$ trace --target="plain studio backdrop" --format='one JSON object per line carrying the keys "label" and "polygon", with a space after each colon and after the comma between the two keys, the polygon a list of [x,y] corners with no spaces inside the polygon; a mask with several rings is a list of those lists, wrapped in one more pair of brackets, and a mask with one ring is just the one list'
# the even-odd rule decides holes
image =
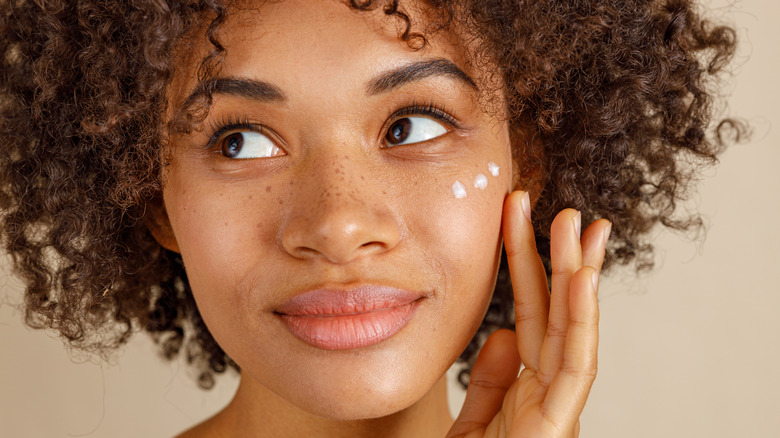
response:
{"label": "plain studio backdrop", "polygon": [[[709,15],[736,25],[741,43],[734,70],[724,90],[731,96],[725,114],[737,115],[751,123],[754,132],[750,142],[732,147],[722,156],[720,165],[705,172],[697,193],[687,206],[701,212],[709,228],[705,239],[697,244],[680,235],[660,230],[652,237],[658,249],[657,267],[650,273],[636,276],[631,269],[615,270],[601,282],[601,336],[599,374],[582,418],[582,438],[730,437],[776,438],[780,426],[780,294],[780,109],[780,4],[770,0],[712,1]],[[182,361],[166,363],[158,359],[150,339],[138,334],[110,365],[77,353],[70,354],[51,333],[27,329],[15,305],[21,302],[21,282],[2,274],[0,289],[0,437],[169,437],[212,414],[228,403],[238,382],[236,376],[224,375],[212,391],[200,391]],[[453,412],[457,413],[464,393],[451,391]]]}

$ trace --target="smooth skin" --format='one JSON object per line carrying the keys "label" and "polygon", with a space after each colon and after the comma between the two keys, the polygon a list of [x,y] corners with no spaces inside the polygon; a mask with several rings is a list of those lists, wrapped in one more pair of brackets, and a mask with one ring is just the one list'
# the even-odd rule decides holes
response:
{"label": "smooth skin", "polygon": [[[590,225],[580,237],[580,213],[569,208],[558,214],[552,225],[551,251],[553,272],[551,293],[548,287],[546,274],[536,249],[530,214],[530,203],[528,193],[515,191],[506,198],[503,213],[503,233],[515,297],[516,333],[509,330],[498,330],[489,337],[474,364],[464,405],[446,438],[578,438],[580,429],[579,419],[596,376],[597,364],[599,311],[597,297],[599,275],[612,225],[604,219]],[[189,431],[182,437],[220,436],[218,422],[211,421]],[[525,366],[518,376],[521,364]]]}
{"label": "smooth skin", "polygon": [[[533,437],[566,438],[579,436],[579,418],[596,375],[597,361],[599,312],[597,298],[599,272],[603,263],[605,247],[612,225],[604,219],[590,225],[580,239],[581,216],[576,210],[567,209],[558,214],[553,223],[551,232],[552,288],[550,293],[544,268],[536,250],[528,195],[520,190],[507,197],[504,207],[503,224],[504,241],[515,295],[516,333],[501,329],[489,337],[474,365],[464,406],[447,437],[509,437],[514,438]],[[524,368],[516,378],[522,362]]]}
{"label": "smooth skin", "polygon": [[[442,59],[461,68],[488,91],[490,75],[465,61],[464,41],[456,33],[440,32],[424,50],[412,51],[398,39],[394,24],[381,14],[357,14],[338,1],[286,1],[235,12],[220,34],[227,52],[220,74],[266,82],[281,90],[287,99],[266,100],[223,94],[216,96],[205,126],[236,119],[263,126],[282,151],[278,155],[242,160],[226,158],[217,147],[204,147],[208,128],[174,140],[164,188],[165,215],[160,209],[155,235],[162,245],[182,255],[201,315],[220,346],[241,366],[241,381],[236,396],[222,412],[181,436],[190,437],[231,436],[404,437],[483,436],[576,437],[578,419],[595,374],[597,309],[592,274],[601,269],[607,222],[596,222],[580,237],[577,211],[565,210],[552,226],[552,296],[534,244],[529,197],[520,192],[507,196],[513,187],[535,187],[533,175],[512,175],[512,140],[506,121],[476,104],[479,93],[462,79],[444,74],[425,76],[378,94],[366,91],[377,76],[414,62]],[[335,352],[321,351],[301,342],[285,329],[273,311],[292,296],[317,287],[347,289],[367,282],[427,292],[412,320],[398,333],[373,347]],[[475,365],[465,407],[455,423],[448,412],[445,372],[473,337],[490,299],[500,252],[501,224],[517,298],[518,336],[504,330],[492,335]],[[443,107],[461,122],[457,128],[439,120],[447,133],[413,144],[390,147],[381,141],[394,120],[389,111],[428,103]],[[182,61],[170,90],[172,109],[192,91],[200,53]],[[495,162],[503,171],[483,190],[472,190],[466,199],[456,199],[450,190],[454,181],[487,172],[487,162]],[[405,116],[435,118],[416,112]],[[526,368],[517,381],[521,360]]]}

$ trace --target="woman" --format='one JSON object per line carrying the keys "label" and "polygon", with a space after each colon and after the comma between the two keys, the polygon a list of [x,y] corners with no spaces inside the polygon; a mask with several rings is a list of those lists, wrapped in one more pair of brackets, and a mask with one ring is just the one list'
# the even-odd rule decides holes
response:
{"label": "woman", "polygon": [[[3,166],[5,242],[27,282],[28,322],[56,328],[79,347],[109,346],[126,341],[132,323],[147,329],[173,355],[186,343],[207,387],[213,373],[240,366],[243,379],[233,402],[222,412],[183,436],[300,436],[306,434],[372,436],[577,436],[579,416],[596,373],[597,313],[595,294],[611,222],[616,229],[610,257],[625,263],[648,251],[641,237],[654,223],[685,227],[668,219],[687,176],[674,167],[684,153],[712,159],[718,144],[705,137],[709,96],[703,88],[705,71],[716,72],[734,47],[729,30],[707,28],[684,1],[668,5],[489,5],[390,4],[286,1],[258,4],[59,5],[43,12],[24,4],[3,23],[7,71],[3,128],[9,150]],[[518,332],[494,332],[473,365],[466,405],[454,424],[447,411],[442,374],[462,352],[467,361],[475,355],[480,333],[515,322]],[[506,284],[493,291],[501,253],[502,230],[516,306]],[[95,339],[100,327],[117,329],[115,337]],[[706,49],[715,54],[705,66],[695,54]],[[548,297],[546,264],[552,275]],[[602,217],[583,231],[580,224]]]}

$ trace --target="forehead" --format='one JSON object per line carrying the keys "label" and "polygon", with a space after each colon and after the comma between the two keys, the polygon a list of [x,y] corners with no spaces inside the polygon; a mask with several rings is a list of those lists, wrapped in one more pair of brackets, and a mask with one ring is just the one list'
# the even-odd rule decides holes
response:
{"label": "forehead", "polygon": [[[475,71],[469,61],[469,51],[465,42],[474,38],[463,38],[456,24],[425,36],[427,44],[418,49],[411,48],[409,43],[401,38],[407,24],[397,17],[386,16],[380,8],[370,11],[356,11],[340,0],[286,0],[247,7],[233,7],[215,35],[227,51],[217,70],[222,75],[259,79],[276,85],[294,98],[296,92],[310,100],[315,93],[331,101],[335,98],[347,99],[357,97],[344,92],[349,87],[355,91],[365,89],[366,82],[382,72],[416,61],[434,59],[450,60],[478,83],[488,76]],[[197,85],[197,71],[201,61],[214,47],[206,40],[204,30],[199,30],[185,45],[181,63],[171,88],[174,101],[181,99]],[[426,8],[421,2],[404,3],[414,31],[422,32],[439,16],[436,12]],[[328,96],[326,83],[343,85],[342,94]]]}

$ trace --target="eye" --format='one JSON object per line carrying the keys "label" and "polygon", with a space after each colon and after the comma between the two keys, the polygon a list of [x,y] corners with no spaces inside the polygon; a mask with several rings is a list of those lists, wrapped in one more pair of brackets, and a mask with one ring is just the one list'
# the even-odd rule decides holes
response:
{"label": "eye", "polygon": [[386,142],[390,147],[394,146],[417,143],[423,142],[440,136],[448,132],[446,127],[432,119],[425,117],[406,117],[397,120],[390,126],[385,137]]}
{"label": "eye", "polygon": [[225,137],[221,142],[220,150],[222,155],[228,158],[236,159],[268,158],[283,155],[283,151],[278,147],[266,136],[260,133],[251,131],[243,131],[233,133]]}

